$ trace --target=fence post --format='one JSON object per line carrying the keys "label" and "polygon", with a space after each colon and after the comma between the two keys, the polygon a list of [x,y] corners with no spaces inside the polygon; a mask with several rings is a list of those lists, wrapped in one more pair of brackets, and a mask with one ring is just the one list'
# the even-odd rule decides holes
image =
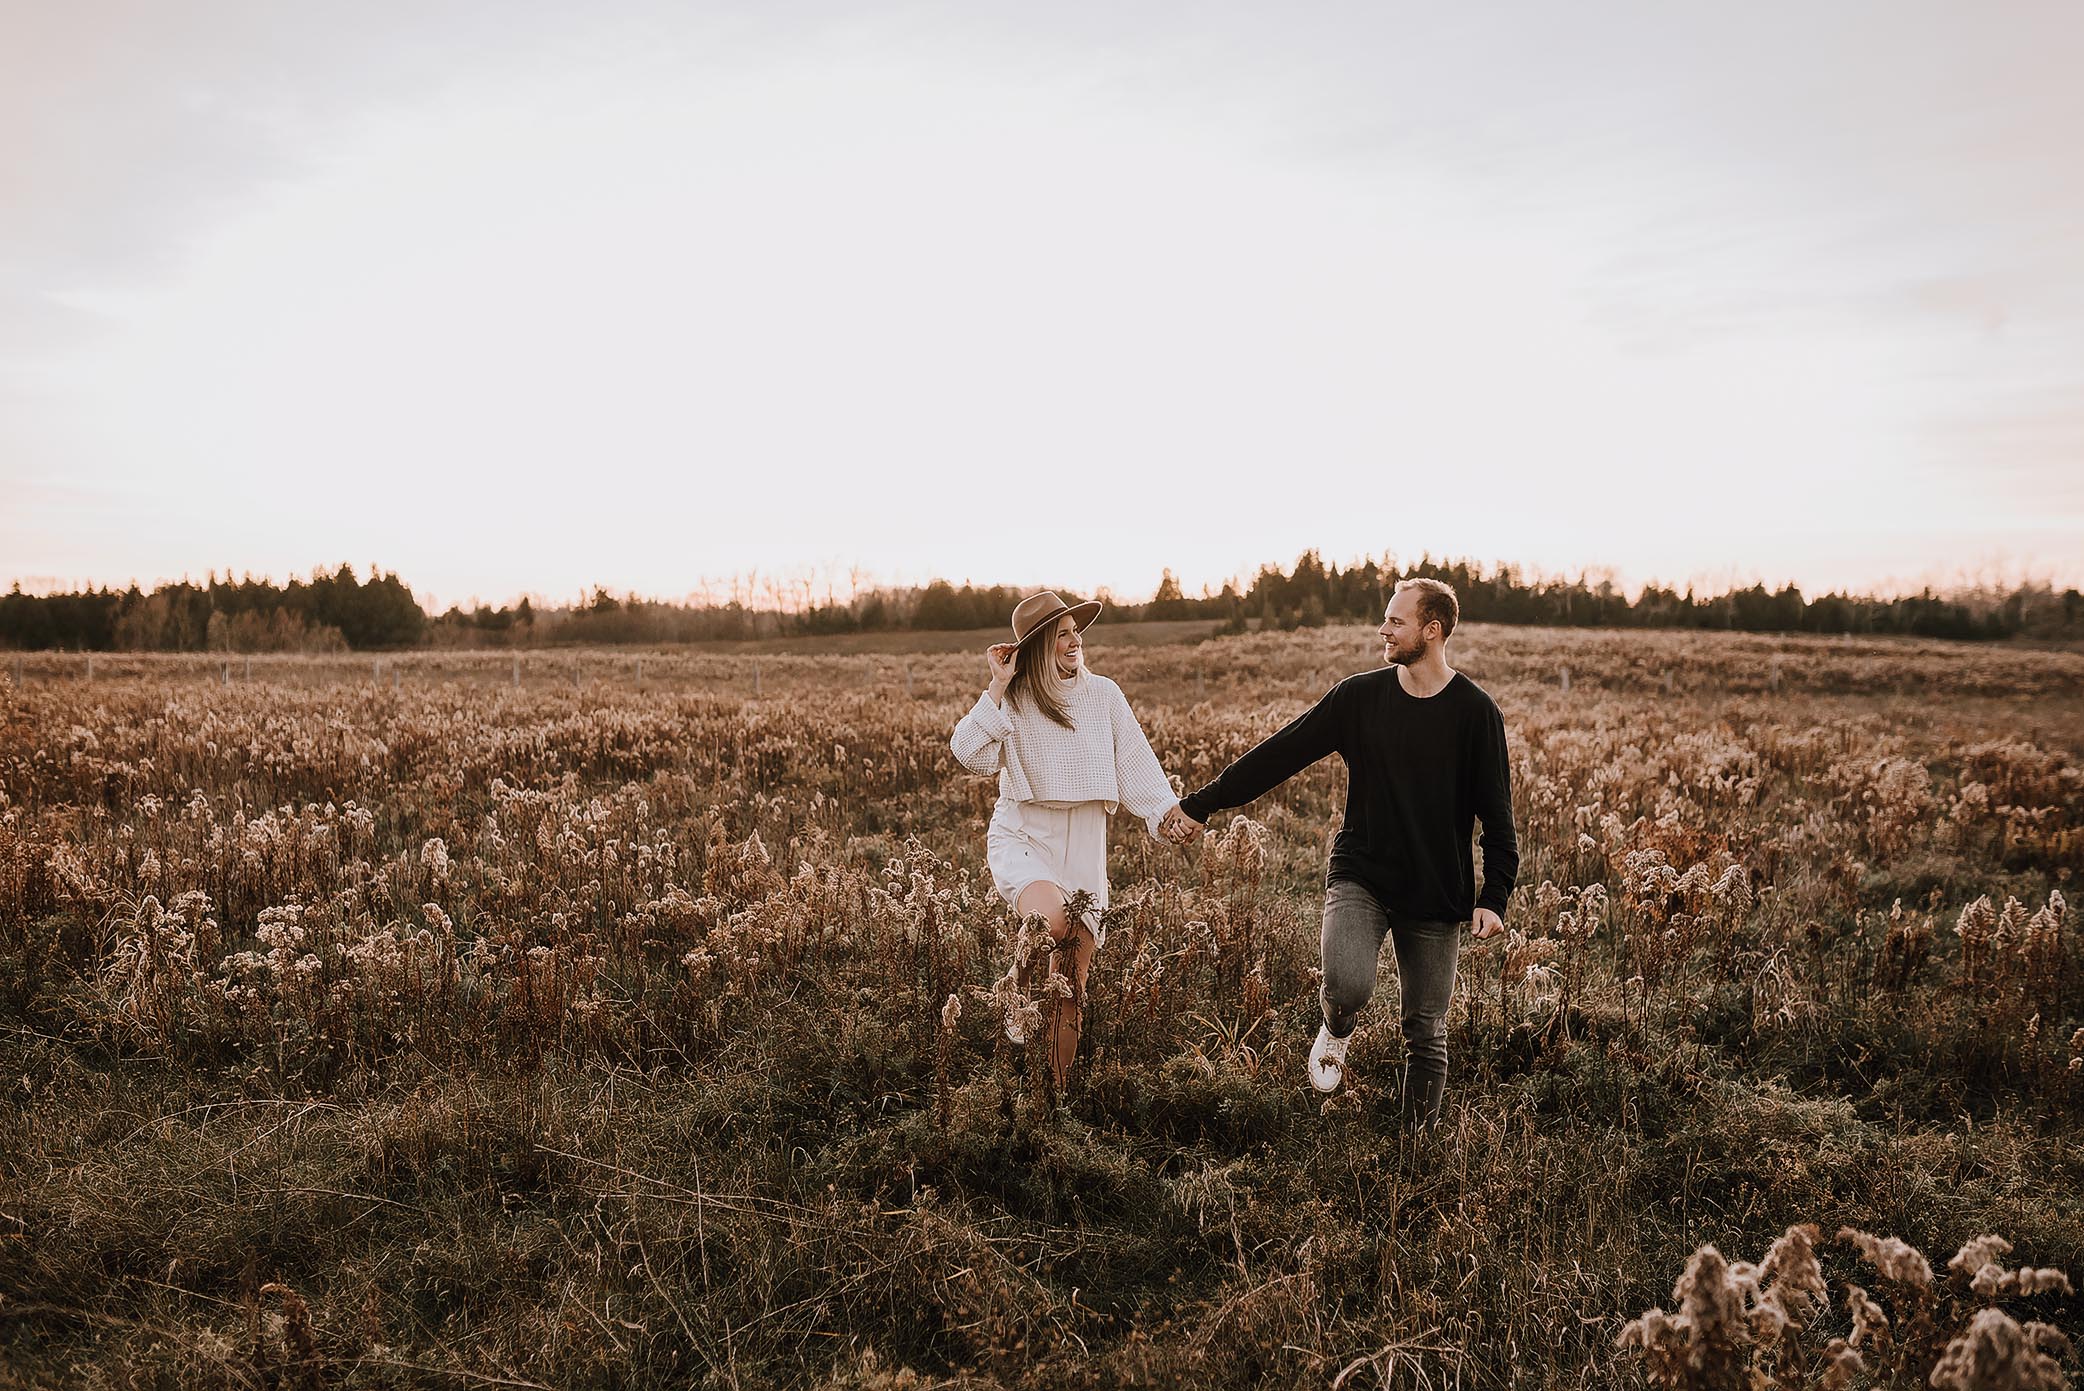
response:
{"label": "fence post", "polygon": [[372,683],[380,687],[382,676],[380,659],[372,659]]}
{"label": "fence post", "polygon": [[519,690],[521,682],[521,655],[517,652],[512,655],[512,687]]}
{"label": "fence post", "polygon": [[220,684],[228,687],[230,683],[230,663],[228,659],[225,659],[222,664]]}
{"label": "fence post", "polygon": [[13,686],[17,689],[23,688],[24,680],[23,658],[18,655],[13,659]]}
{"label": "fence post", "polygon": [[86,659],[86,679],[91,682],[94,678],[94,671],[95,657],[93,653],[89,652]]}
{"label": "fence post", "polygon": [[391,689],[395,692],[400,689],[401,673],[399,664],[394,662],[391,668]]}
{"label": "fence post", "polygon": [[252,674],[252,658],[249,653],[244,660],[244,668],[243,679],[250,682]]}
{"label": "fence post", "polygon": [[1775,654],[1770,661],[1768,677],[1768,685],[1770,690],[1778,692],[1780,686],[1781,676],[1781,657]]}
{"label": "fence post", "polygon": [[635,684],[640,688],[643,683],[643,658],[641,654],[636,657],[635,664]]}
{"label": "fence post", "polygon": [[1562,693],[1568,694],[1571,684],[1570,668],[1566,665],[1560,668],[1560,685]]}
{"label": "fence post", "polygon": [[908,660],[904,665],[905,693],[908,700],[914,697],[914,690],[913,673],[911,664]]}
{"label": "fence post", "polygon": [[1668,696],[1674,693],[1674,682],[1671,670],[1667,667],[1663,672],[1662,679],[1663,691]]}
{"label": "fence post", "polygon": [[757,697],[761,694],[761,673],[759,665],[756,661],[753,666],[753,695]]}

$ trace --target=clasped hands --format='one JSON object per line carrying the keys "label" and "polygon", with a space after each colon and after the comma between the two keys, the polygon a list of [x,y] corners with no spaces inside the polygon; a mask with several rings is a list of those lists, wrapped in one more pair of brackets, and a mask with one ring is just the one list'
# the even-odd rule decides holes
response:
{"label": "clasped hands", "polygon": [[1165,838],[1175,845],[1184,846],[1198,840],[1205,829],[1205,823],[1197,821],[1183,811],[1176,803],[1161,820],[1159,831]]}

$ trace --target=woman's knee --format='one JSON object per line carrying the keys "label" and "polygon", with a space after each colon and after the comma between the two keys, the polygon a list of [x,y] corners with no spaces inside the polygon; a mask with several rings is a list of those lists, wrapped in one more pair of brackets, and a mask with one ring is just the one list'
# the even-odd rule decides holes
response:
{"label": "woman's knee", "polygon": [[1064,940],[1070,930],[1066,910],[1066,896],[1060,887],[1048,881],[1035,881],[1020,892],[1017,909],[1023,918],[1038,916],[1044,920],[1049,936],[1058,941]]}

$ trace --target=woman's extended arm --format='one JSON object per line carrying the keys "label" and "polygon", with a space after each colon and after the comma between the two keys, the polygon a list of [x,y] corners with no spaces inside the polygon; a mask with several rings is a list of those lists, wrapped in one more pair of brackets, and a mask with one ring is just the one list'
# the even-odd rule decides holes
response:
{"label": "woman's extended arm", "polygon": [[1153,838],[1167,840],[1159,828],[1164,817],[1179,800],[1119,686],[1114,686],[1110,707],[1120,804],[1144,820]]}
{"label": "woman's extended arm", "polygon": [[972,772],[989,775],[998,772],[1003,763],[1004,741],[1012,734],[1012,726],[1006,713],[987,690],[956,725],[951,740],[951,749],[960,763]]}

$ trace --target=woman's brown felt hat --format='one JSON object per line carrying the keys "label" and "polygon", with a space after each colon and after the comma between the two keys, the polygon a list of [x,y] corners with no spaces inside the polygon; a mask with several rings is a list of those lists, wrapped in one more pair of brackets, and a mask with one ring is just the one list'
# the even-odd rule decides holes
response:
{"label": "woman's brown felt hat", "polygon": [[1066,613],[1073,615],[1077,628],[1082,632],[1100,613],[1102,605],[1099,601],[1088,601],[1075,605],[1067,605],[1054,591],[1043,591],[1020,600],[1012,613],[1012,626],[1015,644],[1023,642],[1042,625],[1052,623]]}

